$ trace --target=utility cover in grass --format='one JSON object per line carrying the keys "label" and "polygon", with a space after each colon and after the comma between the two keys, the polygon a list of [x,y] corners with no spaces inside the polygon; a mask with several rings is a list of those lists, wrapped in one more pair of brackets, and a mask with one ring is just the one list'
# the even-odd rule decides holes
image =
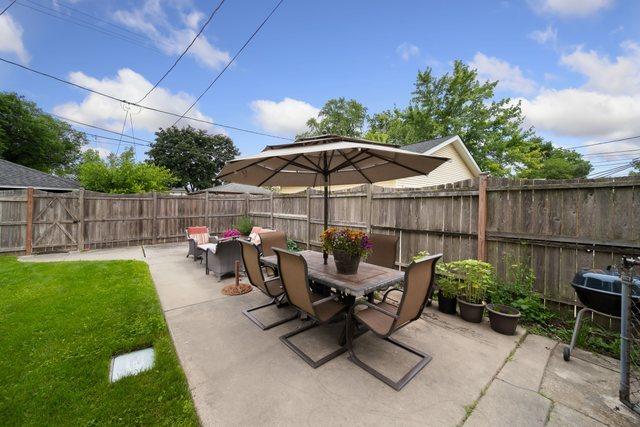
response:
{"label": "utility cover in grass", "polygon": [[154,349],[151,347],[148,348],[120,355],[112,358],[109,377],[111,382],[115,382],[124,377],[136,375],[140,373],[148,370],[153,367],[155,358]]}

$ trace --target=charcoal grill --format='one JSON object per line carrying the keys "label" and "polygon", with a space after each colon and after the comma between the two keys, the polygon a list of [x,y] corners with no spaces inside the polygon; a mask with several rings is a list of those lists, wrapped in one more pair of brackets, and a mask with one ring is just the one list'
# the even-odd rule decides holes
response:
{"label": "charcoal grill", "polygon": [[[619,274],[614,267],[609,266],[604,270],[583,269],[575,275],[571,283],[580,301],[584,306],[577,314],[576,321],[570,345],[563,350],[563,357],[565,361],[569,361],[572,351],[575,346],[584,315],[590,312],[610,317],[616,319],[620,319],[622,282]],[[640,306],[640,278],[635,278],[631,289],[633,305],[633,310],[638,310]]]}

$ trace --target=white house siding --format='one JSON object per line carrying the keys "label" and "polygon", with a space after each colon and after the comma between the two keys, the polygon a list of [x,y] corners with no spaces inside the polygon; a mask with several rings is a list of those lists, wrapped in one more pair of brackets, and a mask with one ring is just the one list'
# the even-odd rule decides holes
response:
{"label": "white house siding", "polygon": [[462,159],[458,152],[455,148],[453,144],[449,144],[430,155],[439,156],[450,158],[451,160],[443,164],[437,168],[427,176],[420,176],[405,178],[382,184],[380,185],[401,188],[417,188],[450,183],[473,178],[475,177],[471,170]]}

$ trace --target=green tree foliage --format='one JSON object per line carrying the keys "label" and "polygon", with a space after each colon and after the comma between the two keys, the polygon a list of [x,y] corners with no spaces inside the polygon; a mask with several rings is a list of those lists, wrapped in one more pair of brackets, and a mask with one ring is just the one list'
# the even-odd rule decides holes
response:
{"label": "green tree foliage", "polygon": [[185,128],[172,127],[165,129],[160,129],[156,134],[156,140],[147,153],[152,164],[165,167],[171,171],[177,179],[178,184],[188,191],[193,191],[207,188],[220,183],[215,178],[226,162],[240,154],[230,137],[221,134],[211,135],[205,131],[189,126]]}
{"label": "green tree foliage", "polygon": [[[562,162],[569,163],[580,155],[557,150],[551,153],[543,140],[535,135],[533,128],[524,128],[524,118],[519,104],[508,98],[494,100],[494,93],[497,82],[480,82],[476,71],[460,61],[455,61],[452,72],[436,78],[430,68],[418,74],[412,99],[405,109],[396,108],[378,113],[369,118],[370,133],[388,135],[387,142],[404,145],[448,135],[459,135],[466,145],[481,169],[498,176],[520,175],[527,171],[537,177],[546,178],[545,172],[556,174],[557,165]],[[568,169],[574,173],[571,177],[585,176],[586,165],[581,164]]]}
{"label": "green tree foliage", "polygon": [[367,116],[367,109],[360,103],[352,99],[347,100],[343,97],[335,99],[331,99],[327,101],[320,111],[318,119],[314,118],[309,119],[306,123],[310,130],[297,136],[299,137],[326,134],[333,134],[354,137],[358,137],[362,136]]}
{"label": "green tree foliage", "polygon": [[634,160],[632,163],[633,165],[633,169],[630,173],[629,171],[629,176],[640,176],[640,160]]}
{"label": "green tree foliage", "polygon": [[112,153],[107,160],[103,160],[96,150],[91,149],[86,151],[78,168],[77,178],[83,187],[88,190],[107,193],[127,194],[154,191],[167,191],[175,181],[173,174],[166,168],[147,163],[136,163],[134,151],[130,148],[119,155]]}
{"label": "green tree foliage", "polygon": [[541,146],[539,159],[534,159],[527,169],[522,170],[517,176],[527,178],[565,179],[582,178],[587,176],[593,168],[590,162],[586,160],[578,153],[572,150],[553,147],[552,143],[542,142]]}
{"label": "green tree foliage", "polygon": [[69,124],[44,113],[36,104],[15,93],[0,92],[0,158],[45,172],[63,175],[72,172],[81,155],[81,147],[88,142],[84,133],[74,130]]}

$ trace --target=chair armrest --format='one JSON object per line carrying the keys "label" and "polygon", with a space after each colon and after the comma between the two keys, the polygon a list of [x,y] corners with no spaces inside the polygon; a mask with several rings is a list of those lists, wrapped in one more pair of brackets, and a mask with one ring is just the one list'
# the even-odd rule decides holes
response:
{"label": "chair armrest", "polygon": [[397,288],[393,288],[386,291],[383,297],[382,302],[385,302],[387,297],[390,292],[394,291],[398,291],[403,293],[405,291],[402,289]]}
{"label": "chair armrest", "polygon": [[335,295],[332,295],[319,300],[312,303],[312,306],[317,306],[329,301],[337,299]]}
{"label": "chair armrest", "polygon": [[360,305],[364,305],[375,310],[395,319],[397,319],[400,317],[396,314],[394,314],[383,309],[374,304],[370,303],[367,301],[360,301],[362,302],[357,302],[352,308],[352,312],[354,311],[355,307]]}
{"label": "chair armrest", "polygon": [[267,279],[264,280],[265,284],[276,280],[280,280],[280,277],[279,276],[275,276],[275,277]]}

